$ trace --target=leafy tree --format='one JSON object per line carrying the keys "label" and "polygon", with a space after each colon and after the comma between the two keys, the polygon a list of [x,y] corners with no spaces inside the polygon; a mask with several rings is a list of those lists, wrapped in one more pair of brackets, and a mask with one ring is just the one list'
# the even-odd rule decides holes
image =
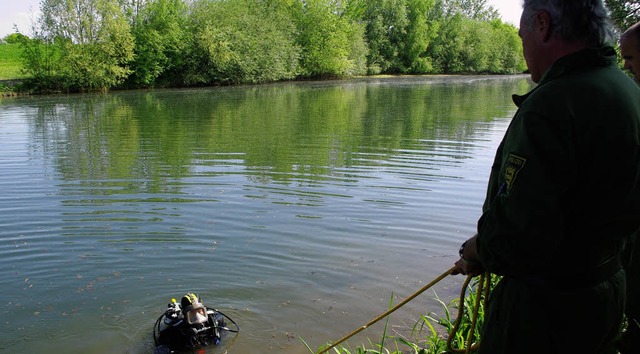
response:
{"label": "leafy tree", "polygon": [[505,23],[498,19],[490,22],[493,34],[492,44],[492,49],[490,54],[488,71],[494,73],[506,73],[504,74],[521,73],[527,68],[522,53],[522,43],[515,27],[511,24]]}
{"label": "leafy tree", "polygon": [[520,39],[517,34],[517,29],[512,25],[503,23],[500,19],[496,18],[490,21],[473,18],[466,15],[464,11],[452,10],[452,4],[442,0],[438,0],[429,16],[432,21],[439,21],[440,29],[437,37],[428,52],[433,61],[434,71],[445,73],[513,73],[523,71],[525,67]]}
{"label": "leafy tree", "polygon": [[185,79],[186,83],[254,83],[294,78],[299,73],[298,60],[300,56],[300,49],[295,42],[295,27],[285,3],[254,0],[216,1],[197,0],[193,9],[192,25],[194,40],[194,50],[191,56],[189,73]]}
{"label": "leafy tree", "polygon": [[139,15],[143,10],[146,5],[153,0],[117,0],[125,13],[125,16],[132,21],[130,21],[131,25],[135,24],[138,20]]}
{"label": "leafy tree", "polygon": [[428,13],[435,4],[435,0],[407,0],[408,18],[407,35],[405,39],[405,49],[403,53],[403,66],[408,72],[417,73],[427,73],[433,71],[432,59],[426,56],[427,50],[433,39],[436,37],[439,26],[437,22],[428,22]]}
{"label": "leafy tree", "polygon": [[406,70],[401,56],[405,49],[405,44],[404,40],[407,34],[407,29],[409,25],[408,11],[406,0],[372,0],[367,3],[367,8],[364,19],[367,24],[366,38],[370,48],[368,59],[369,72],[373,74],[384,72],[402,72]]}
{"label": "leafy tree", "polygon": [[640,1],[636,0],[604,0],[611,13],[611,18],[621,32],[625,30],[640,20]]}
{"label": "leafy tree", "polygon": [[369,47],[366,38],[366,24],[361,20],[366,10],[366,0],[348,0],[343,2],[343,7],[341,15],[342,20],[347,22],[348,33],[347,38],[350,46],[349,51],[348,58],[350,65],[350,70],[345,74],[350,75],[365,75],[367,72],[367,58],[369,51]]}
{"label": "leafy tree", "polygon": [[348,17],[352,21],[361,22],[366,12],[367,8],[367,0],[346,0],[342,2],[343,7],[341,15]]}
{"label": "leafy tree", "polygon": [[3,42],[9,44],[17,44],[21,43],[24,39],[28,39],[28,37],[20,33],[16,32],[8,35],[3,38],[0,42]]}
{"label": "leafy tree", "polygon": [[189,33],[187,29],[188,20],[188,6],[184,0],[151,0],[142,5],[136,4],[130,12],[136,14],[133,18],[133,32],[135,39],[135,56],[131,66],[133,71],[129,80],[135,86],[147,86],[154,85],[160,77],[164,77],[167,82],[175,82],[183,68],[183,53],[187,50]]}
{"label": "leafy tree", "polygon": [[60,47],[48,42],[42,37],[37,36],[32,39],[25,36],[21,38],[20,43],[22,50],[22,58],[24,70],[31,79],[27,80],[27,86],[36,91],[46,91],[54,89],[63,89],[62,79],[58,72],[57,67],[61,59]]}
{"label": "leafy tree", "polygon": [[364,73],[364,60],[366,53],[363,35],[363,27],[351,21],[349,16],[340,16],[344,9],[333,1],[323,0],[308,0],[300,7],[297,15],[298,43],[303,50],[301,59],[302,75],[307,76],[331,76],[336,75],[340,76]]}
{"label": "leafy tree", "polygon": [[[105,90],[122,82],[131,73],[127,65],[133,57],[134,44],[129,25],[116,0],[42,0],[41,5],[42,14],[39,20],[39,31],[34,43],[35,47],[44,45],[50,52],[59,53],[46,58],[52,61],[47,65],[36,64],[40,57],[34,56],[26,61],[27,66],[32,65],[48,68],[49,75],[65,79],[60,84],[62,89],[71,90]],[[34,71],[42,72],[38,67]]]}
{"label": "leafy tree", "polygon": [[375,0],[368,3],[364,18],[367,23],[367,40],[370,46],[369,63],[369,73],[383,72],[394,73],[426,73],[433,72],[432,58],[427,55],[428,49],[438,34],[440,22],[436,20],[430,20],[429,15],[434,10],[435,0]]}
{"label": "leafy tree", "polygon": [[474,20],[465,18],[462,23],[462,41],[463,45],[460,53],[463,66],[462,65],[461,73],[488,72],[489,64],[489,59],[491,48],[493,38],[491,28],[488,22]]}
{"label": "leafy tree", "polygon": [[447,16],[452,16],[456,14],[460,14],[464,17],[471,19],[482,21],[491,21],[499,18],[499,12],[492,6],[487,4],[487,0],[448,0],[443,3]]}
{"label": "leafy tree", "polygon": [[[435,72],[444,73],[454,73],[463,71],[463,65],[460,53],[462,52],[464,45],[463,32],[462,34],[464,17],[459,14],[448,17],[443,17],[439,19],[440,29],[438,36],[431,47],[428,54],[432,59]],[[438,15],[436,12],[434,15]]]}

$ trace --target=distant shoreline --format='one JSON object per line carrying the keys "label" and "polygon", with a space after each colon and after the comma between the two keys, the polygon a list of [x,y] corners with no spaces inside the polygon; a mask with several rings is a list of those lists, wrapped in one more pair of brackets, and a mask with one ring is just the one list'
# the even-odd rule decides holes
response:
{"label": "distant shoreline", "polygon": [[[425,80],[431,83],[460,82],[466,81],[471,82],[482,80],[507,79],[516,78],[527,78],[529,74],[523,73],[518,74],[423,74],[415,75],[401,74],[395,75],[389,74],[385,74],[365,76],[357,76],[341,78],[313,79],[297,79],[285,81],[277,81],[254,84],[219,85],[197,86],[177,86],[138,88],[114,88],[106,92],[138,91],[145,90],[197,89],[224,87],[239,87],[256,86],[254,87],[282,84],[307,83],[313,83],[318,85],[336,83],[336,82],[351,83],[366,82],[382,84],[396,80],[401,80],[411,82]],[[23,96],[55,94],[60,94],[64,92],[30,92],[12,89],[22,84],[26,79],[4,79],[0,81],[0,98],[7,98]],[[71,94],[95,93],[93,92],[71,92]],[[8,87],[10,90],[4,92],[2,87]]]}

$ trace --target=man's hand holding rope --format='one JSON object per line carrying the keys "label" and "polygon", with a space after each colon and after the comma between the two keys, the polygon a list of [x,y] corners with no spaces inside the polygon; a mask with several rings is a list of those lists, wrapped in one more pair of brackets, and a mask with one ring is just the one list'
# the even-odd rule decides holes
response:
{"label": "man's hand holding rope", "polygon": [[481,274],[485,271],[483,266],[478,257],[476,243],[477,234],[476,234],[463,243],[459,251],[460,258],[455,264],[455,270],[451,274],[455,275],[460,274],[474,276]]}

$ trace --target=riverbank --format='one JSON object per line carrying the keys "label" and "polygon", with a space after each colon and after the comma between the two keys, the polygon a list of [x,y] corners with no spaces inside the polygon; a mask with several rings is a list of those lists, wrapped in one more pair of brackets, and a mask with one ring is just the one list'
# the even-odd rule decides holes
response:
{"label": "riverbank", "polygon": [[[423,81],[426,79],[433,83],[445,83],[468,82],[482,80],[488,80],[521,78],[528,78],[528,74],[523,73],[521,74],[477,74],[459,75],[445,74],[413,75],[402,74],[396,75],[387,74],[320,79],[311,80],[307,79],[297,79],[286,81],[269,82],[257,84],[243,84],[225,85],[236,87],[252,87],[274,85],[290,83],[312,83],[329,84],[337,82],[368,83],[380,83],[391,82],[397,80],[401,80],[407,84]],[[35,92],[24,87],[27,79],[6,79],[0,81],[0,98],[9,98],[36,95],[61,94],[61,91],[51,92]],[[136,91],[146,91],[180,89],[201,89],[209,87],[221,87],[219,86],[187,86],[165,87],[137,88],[119,88],[110,90],[109,92]],[[89,92],[77,92],[80,94]]]}
{"label": "riverbank", "polygon": [[24,80],[22,79],[10,79],[8,80],[0,80],[0,97],[14,97],[28,95],[28,93],[19,91],[20,86],[23,84]]}

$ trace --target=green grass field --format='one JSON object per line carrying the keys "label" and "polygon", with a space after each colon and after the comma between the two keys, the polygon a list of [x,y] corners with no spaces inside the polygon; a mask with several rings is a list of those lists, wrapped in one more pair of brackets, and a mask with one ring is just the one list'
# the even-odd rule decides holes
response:
{"label": "green grass field", "polygon": [[21,50],[19,44],[0,44],[0,80],[21,79],[27,77],[26,75],[21,73]]}

